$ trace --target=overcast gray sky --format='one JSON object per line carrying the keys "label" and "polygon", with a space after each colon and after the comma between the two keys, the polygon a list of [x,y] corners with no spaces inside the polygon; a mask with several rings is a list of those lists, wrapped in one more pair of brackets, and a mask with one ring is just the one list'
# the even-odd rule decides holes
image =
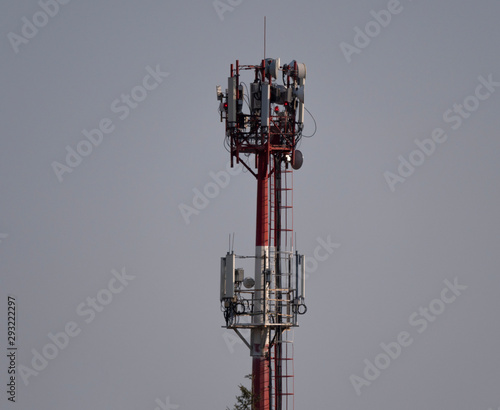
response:
{"label": "overcast gray sky", "polygon": [[[306,106],[317,121],[317,134],[301,143],[305,166],[294,175],[295,222],[298,250],[308,256],[307,312],[295,333],[295,409],[486,410],[500,408],[499,306],[500,170],[500,61],[498,51],[500,3],[493,0],[416,0],[308,1],[285,0],[128,1],[5,1],[0,7],[1,100],[0,187],[0,408],[30,410],[86,410],[223,409],[234,404],[239,384],[252,369],[248,349],[220,327],[225,323],[219,308],[219,258],[227,252],[229,232],[235,232],[235,251],[252,255],[255,237],[255,180],[249,173],[236,171],[228,183],[214,189],[214,176],[225,170],[230,156],[223,147],[224,129],[218,117],[215,85],[226,84],[230,63],[258,64],[263,56],[263,16],[267,16],[267,56],[307,63]],[[16,300],[16,404],[8,402],[8,295]],[[312,119],[306,116],[306,135],[315,131]],[[198,191],[213,196],[204,201]],[[320,243],[335,243],[325,250]],[[188,217],[180,211],[192,207]]]}

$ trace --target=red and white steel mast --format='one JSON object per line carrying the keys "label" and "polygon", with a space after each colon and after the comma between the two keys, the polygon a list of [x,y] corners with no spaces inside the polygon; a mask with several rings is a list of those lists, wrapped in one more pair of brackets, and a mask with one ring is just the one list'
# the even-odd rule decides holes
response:
{"label": "red and white steel mast", "polygon": [[[217,86],[217,96],[220,103],[221,122],[225,120],[226,144],[231,156],[231,166],[242,163],[257,179],[257,188],[255,256],[236,255],[231,251],[221,259],[221,308],[224,313],[226,328],[235,330],[249,348],[252,358],[252,390],[255,410],[274,410],[293,409],[293,348],[291,334],[292,329],[298,326],[298,315],[305,314],[305,268],[304,257],[294,250],[293,237],[293,169],[299,169],[302,164],[302,153],[296,149],[302,137],[304,106],[304,86],[306,75],[306,65],[295,61],[281,66],[280,59],[265,59],[258,65],[240,65],[238,60],[231,66],[227,89],[222,93],[221,86]],[[254,277],[245,278],[243,269],[235,267],[238,258],[255,258]],[[253,71],[254,77],[248,88],[239,78],[243,71]],[[241,334],[240,329],[250,329],[250,342]],[[247,161],[252,153],[256,158],[251,166]],[[282,84],[277,83],[281,73]],[[244,112],[245,103],[248,107],[248,112]]]}

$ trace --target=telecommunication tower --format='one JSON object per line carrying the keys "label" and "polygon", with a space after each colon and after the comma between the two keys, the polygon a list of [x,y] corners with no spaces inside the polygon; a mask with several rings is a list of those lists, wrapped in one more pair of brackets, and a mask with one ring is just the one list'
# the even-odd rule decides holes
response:
{"label": "telecommunication tower", "polygon": [[[236,255],[232,249],[221,260],[221,272],[220,299],[225,321],[225,328],[234,330],[249,348],[252,359],[252,391],[254,399],[254,408],[258,410],[294,409],[293,372],[293,329],[298,326],[298,316],[306,313],[305,296],[305,258],[294,249],[293,224],[293,171],[301,167],[303,160],[302,153],[296,148],[302,137],[304,113],[304,87],[306,76],[306,65],[295,61],[281,66],[280,59],[264,59],[257,65],[240,65],[239,61],[231,65],[227,88],[224,93],[217,85],[217,98],[220,102],[220,120],[225,122],[225,144],[230,153],[231,165],[241,164],[257,179],[256,230],[255,254],[251,256]],[[245,277],[244,270],[237,265],[243,258],[253,258],[255,263],[254,276]],[[247,85],[239,79],[244,72],[249,72],[251,82]],[[242,328],[250,330],[249,342],[241,332]],[[253,154],[252,165],[248,162]],[[278,84],[279,76],[283,83]]]}

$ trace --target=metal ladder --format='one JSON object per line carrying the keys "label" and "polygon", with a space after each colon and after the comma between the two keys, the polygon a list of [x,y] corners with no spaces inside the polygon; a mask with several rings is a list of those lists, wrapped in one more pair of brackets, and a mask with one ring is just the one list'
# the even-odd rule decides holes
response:
{"label": "metal ladder", "polygon": [[270,260],[275,266],[275,274],[271,283],[269,299],[269,309],[274,315],[273,319],[276,326],[272,327],[274,334],[270,351],[270,385],[271,405],[274,410],[294,410],[293,345],[290,335],[294,316],[292,311],[293,295],[289,290],[292,284],[292,268],[291,263],[293,256],[293,173],[292,169],[287,169],[283,161],[275,161],[275,171],[270,179],[269,190],[269,203],[270,209],[269,216],[270,248]]}
{"label": "metal ladder", "polygon": [[[277,171],[281,173],[281,186],[276,188],[276,181],[275,174],[270,178],[269,191],[269,203],[271,211],[269,217],[269,227],[270,239],[273,245],[280,241],[282,251],[293,251],[293,170],[284,168]],[[276,224],[278,216],[280,219],[280,226],[278,229]],[[279,239],[276,235],[280,235]]]}
{"label": "metal ladder", "polygon": [[272,380],[271,387],[271,405],[274,410],[294,410],[294,377],[293,354],[293,338],[291,334],[294,330],[286,329],[281,336],[281,340],[273,344],[270,354],[270,364]]}

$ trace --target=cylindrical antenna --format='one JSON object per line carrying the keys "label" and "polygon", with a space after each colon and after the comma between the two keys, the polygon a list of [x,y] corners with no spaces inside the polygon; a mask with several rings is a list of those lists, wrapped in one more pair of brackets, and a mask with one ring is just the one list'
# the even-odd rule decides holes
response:
{"label": "cylindrical antenna", "polygon": [[266,16],[264,16],[264,61],[266,58]]}

